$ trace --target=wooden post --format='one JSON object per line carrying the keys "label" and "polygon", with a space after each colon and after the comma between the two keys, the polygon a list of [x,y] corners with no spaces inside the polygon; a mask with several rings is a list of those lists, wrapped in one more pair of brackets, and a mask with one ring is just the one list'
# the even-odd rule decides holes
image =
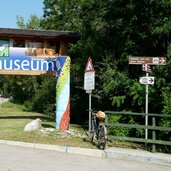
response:
{"label": "wooden post", "polygon": [[62,41],[61,40],[60,45],[59,55],[68,55],[68,47],[67,49],[68,44],[66,42]]}
{"label": "wooden post", "polygon": [[[152,132],[152,140],[156,140],[156,131],[154,129]],[[156,118],[154,117],[152,117],[152,126],[156,126]],[[152,152],[154,152],[155,154],[156,150],[156,145],[154,144],[152,144]]]}
{"label": "wooden post", "polygon": [[105,114],[105,126],[107,126],[108,122],[108,116],[109,115]]}

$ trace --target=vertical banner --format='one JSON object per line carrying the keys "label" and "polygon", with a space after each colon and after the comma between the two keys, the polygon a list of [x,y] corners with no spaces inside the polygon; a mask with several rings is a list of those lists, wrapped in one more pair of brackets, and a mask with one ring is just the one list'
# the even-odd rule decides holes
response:
{"label": "vertical banner", "polygon": [[56,76],[56,128],[60,130],[64,131],[68,130],[69,126],[70,118],[70,66],[71,60],[70,62],[70,57],[66,56],[60,56],[57,58],[56,65],[57,69]]}

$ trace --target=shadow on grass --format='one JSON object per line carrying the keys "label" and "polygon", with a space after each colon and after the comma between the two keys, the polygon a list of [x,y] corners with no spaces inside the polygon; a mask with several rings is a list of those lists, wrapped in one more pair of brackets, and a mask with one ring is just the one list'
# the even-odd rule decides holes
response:
{"label": "shadow on grass", "polygon": [[57,128],[55,126],[48,124],[42,124],[42,127],[47,128]]}
{"label": "shadow on grass", "polygon": [[98,144],[93,141],[94,142],[91,142],[89,137],[85,138],[83,138],[83,141],[87,143],[89,143],[96,147],[97,148],[98,148]]}
{"label": "shadow on grass", "polygon": [[50,122],[55,121],[53,119],[46,116],[0,116],[0,119],[37,119],[38,118],[42,120],[43,121]]}

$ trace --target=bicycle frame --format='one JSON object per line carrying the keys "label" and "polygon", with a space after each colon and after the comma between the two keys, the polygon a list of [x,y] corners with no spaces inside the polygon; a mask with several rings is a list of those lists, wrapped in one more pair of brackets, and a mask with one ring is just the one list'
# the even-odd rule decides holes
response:
{"label": "bicycle frame", "polygon": [[103,123],[102,120],[97,117],[95,112],[91,112],[91,125],[90,138],[90,142],[91,140],[92,144],[95,137],[98,141],[98,147],[101,149],[105,149],[107,145],[108,136],[107,135],[107,129]]}

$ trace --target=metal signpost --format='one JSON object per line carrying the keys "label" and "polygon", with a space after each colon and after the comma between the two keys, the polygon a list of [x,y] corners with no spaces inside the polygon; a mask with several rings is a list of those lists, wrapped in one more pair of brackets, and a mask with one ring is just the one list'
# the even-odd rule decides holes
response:
{"label": "metal signpost", "polygon": [[88,92],[89,96],[89,133],[91,130],[91,98],[92,90],[94,90],[95,86],[95,72],[92,62],[91,58],[89,57],[86,67],[84,75],[84,91],[85,89],[87,94]]}
{"label": "metal signpost", "polygon": [[[148,126],[148,85],[153,85],[154,83],[154,77],[149,77],[148,72],[151,72],[151,69],[149,65],[165,65],[166,63],[166,57],[144,57],[130,56],[129,59],[129,64],[142,65],[142,70],[146,72],[146,76],[144,77],[140,77],[139,82],[142,84],[146,85],[145,102],[145,114],[146,112],[145,121],[145,126]],[[148,139],[148,129],[145,129],[145,139]],[[147,143],[145,143],[146,148],[147,150]]]}

